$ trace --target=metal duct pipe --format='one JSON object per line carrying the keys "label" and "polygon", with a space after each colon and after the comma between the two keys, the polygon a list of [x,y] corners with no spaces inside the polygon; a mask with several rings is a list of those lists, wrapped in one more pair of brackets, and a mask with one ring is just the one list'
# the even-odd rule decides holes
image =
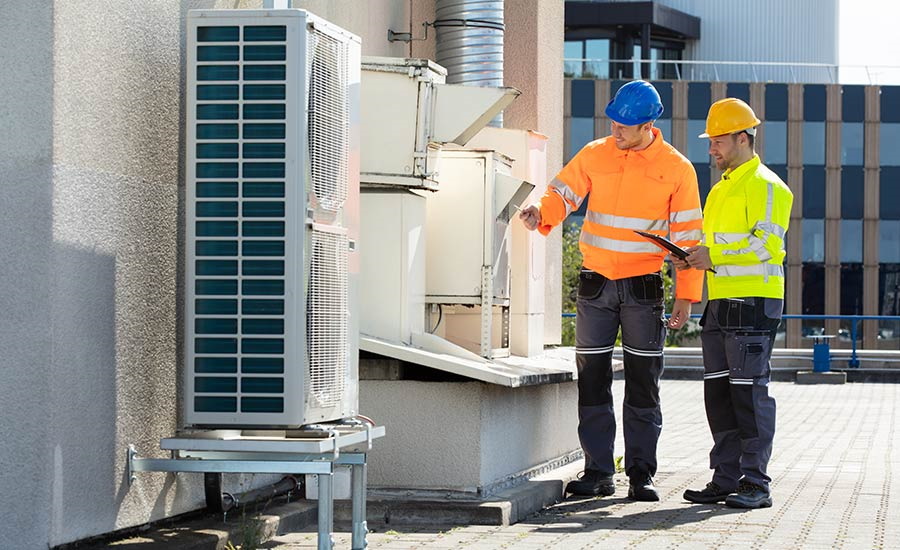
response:
{"label": "metal duct pipe", "polygon": [[[503,0],[436,0],[436,19],[433,25],[436,30],[436,61],[448,70],[447,83],[489,87],[503,87],[503,45],[504,31]],[[490,126],[502,127],[502,112],[491,121]]]}

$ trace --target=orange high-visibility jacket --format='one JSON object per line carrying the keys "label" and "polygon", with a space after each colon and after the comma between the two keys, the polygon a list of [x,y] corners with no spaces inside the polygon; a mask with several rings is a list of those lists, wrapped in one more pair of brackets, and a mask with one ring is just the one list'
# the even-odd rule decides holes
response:
{"label": "orange high-visibility jacket", "polygon": [[[541,223],[537,229],[545,235],[580,206],[586,196],[588,203],[580,240],[584,266],[613,280],[660,271],[667,252],[631,231],[637,229],[668,237],[681,247],[695,246],[701,240],[702,218],[696,173],[691,163],[671,145],[665,142],[659,129],[653,128],[654,140],[651,145],[640,151],[618,149],[612,136],[588,143],[557,175],[541,200]],[[700,302],[702,295],[703,271],[688,269],[676,273],[676,298]]]}

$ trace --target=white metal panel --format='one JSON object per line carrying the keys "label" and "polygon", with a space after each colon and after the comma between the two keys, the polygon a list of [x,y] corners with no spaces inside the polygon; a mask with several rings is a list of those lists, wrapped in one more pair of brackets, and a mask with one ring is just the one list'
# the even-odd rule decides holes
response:
{"label": "white metal panel", "polygon": [[394,342],[411,343],[411,334],[424,332],[425,306],[425,198],[409,191],[397,189],[365,189],[362,194],[362,229],[360,248],[364,277],[360,282],[360,333]]}

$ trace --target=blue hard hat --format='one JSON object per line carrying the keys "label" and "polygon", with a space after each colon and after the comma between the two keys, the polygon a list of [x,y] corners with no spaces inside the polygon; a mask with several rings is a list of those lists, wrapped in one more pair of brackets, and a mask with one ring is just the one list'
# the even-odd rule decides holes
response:
{"label": "blue hard hat", "polygon": [[607,117],[620,124],[630,126],[641,124],[658,119],[663,112],[663,106],[659,94],[653,85],[643,80],[636,80],[627,83],[620,87],[616,94],[608,104],[605,110]]}

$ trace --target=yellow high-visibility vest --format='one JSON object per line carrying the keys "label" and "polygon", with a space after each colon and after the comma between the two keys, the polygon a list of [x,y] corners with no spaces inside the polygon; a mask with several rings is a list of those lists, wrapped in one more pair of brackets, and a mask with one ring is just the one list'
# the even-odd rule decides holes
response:
{"label": "yellow high-visibility vest", "polygon": [[751,159],[737,167],[724,173],[721,180],[713,186],[707,198],[703,214],[703,241],[710,251],[710,257],[716,273],[707,272],[708,299],[748,297],[784,298],[784,272],[785,242],[793,199],[793,194],[781,178],[761,163],[758,155]]}

